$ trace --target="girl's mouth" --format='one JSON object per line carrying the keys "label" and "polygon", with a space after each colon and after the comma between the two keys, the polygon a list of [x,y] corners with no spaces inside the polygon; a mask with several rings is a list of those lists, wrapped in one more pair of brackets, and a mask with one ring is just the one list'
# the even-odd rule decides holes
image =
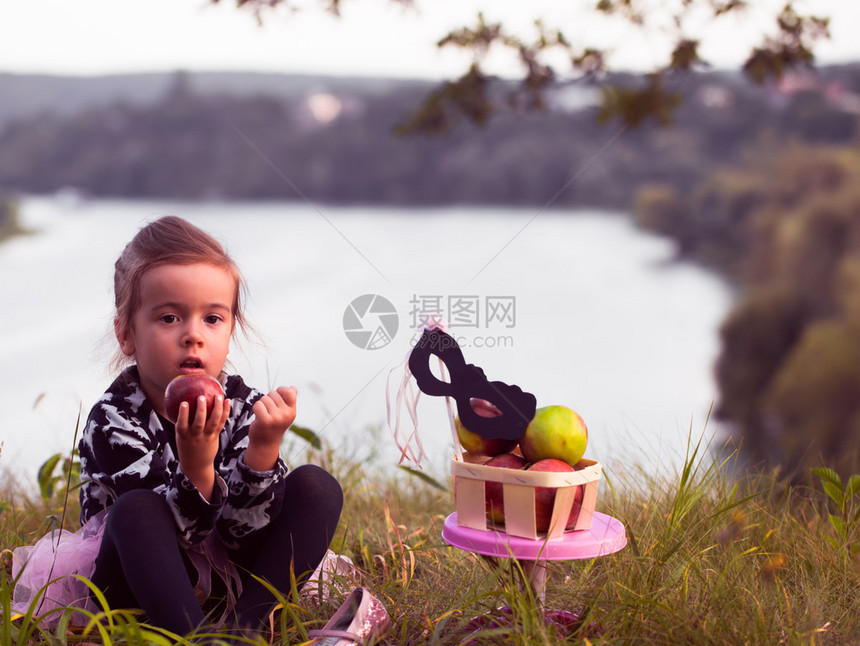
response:
{"label": "girl's mouth", "polygon": [[198,359],[194,358],[190,358],[185,360],[179,365],[180,369],[184,372],[189,372],[198,371],[203,368],[202,362]]}

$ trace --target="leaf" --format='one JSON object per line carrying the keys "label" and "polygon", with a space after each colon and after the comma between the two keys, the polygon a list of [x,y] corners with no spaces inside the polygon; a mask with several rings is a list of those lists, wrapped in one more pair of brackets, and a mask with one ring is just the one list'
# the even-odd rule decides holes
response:
{"label": "leaf", "polygon": [[418,478],[434,487],[443,491],[448,491],[447,487],[446,487],[430,476],[422,471],[408,466],[400,465],[398,468]]}
{"label": "leaf", "polygon": [[42,498],[50,498],[53,494],[54,487],[58,479],[54,474],[57,465],[62,458],[62,454],[58,453],[48,458],[39,468],[37,476],[37,481],[39,485]]}
{"label": "leaf", "polygon": [[468,72],[456,80],[447,82],[432,92],[419,109],[409,116],[406,122],[396,126],[395,131],[399,134],[423,133],[429,135],[437,135],[450,131],[459,121],[462,116],[475,125],[483,126],[495,110],[495,106],[489,95],[489,79],[483,72],[477,63],[473,63]]}
{"label": "leaf", "polygon": [[167,638],[165,635],[149,630],[145,630],[141,629],[139,635],[147,644],[157,644],[161,646],[170,646],[176,643],[175,640]]}
{"label": "leaf", "polygon": [[288,430],[305,440],[315,448],[315,449],[320,450],[322,446],[320,437],[313,431],[305,427],[293,424]]}
{"label": "leaf", "polygon": [[845,524],[843,518],[834,514],[829,514],[828,516],[830,523],[839,535],[841,538],[846,539],[847,537],[847,533]]}
{"label": "leaf", "polygon": [[822,486],[825,492],[835,503],[841,509],[844,503],[844,498],[842,489],[831,482],[827,481],[823,481]]}
{"label": "leaf", "polygon": [[845,488],[845,497],[849,498],[859,493],[860,493],[860,474],[851,475]]}
{"label": "leaf", "polygon": [[690,71],[694,66],[701,65],[703,61],[698,54],[698,49],[699,41],[688,39],[682,39],[676,46],[672,54],[670,68],[675,70]]}
{"label": "leaf", "polygon": [[828,481],[838,486],[841,490],[843,486],[841,479],[836,471],[828,467],[820,467],[816,468],[812,468],[811,471],[820,477],[824,481]]}
{"label": "leaf", "polygon": [[606,123],[614,118],[618,118],[625,127],[636,127],[648,120],[653,120],[660,125],[667,126],[671,124],[673,114],[681,106],[681,94],[666,88],[663,77],[660,73],[653,73],[648,76],[644,87],[628,87],[612,86],[604,88],[601,93],[601,105],[597,118],[599,123]]}
{"label": "leaf", "polygon": [[39,468],[37,477],[40,481],[48,479],[51,477],[57,465],[62,457],[62,454],[56,453],[48,458]]}
{"label": "leaf", "polygon": [[628,523],[625,523],[625,527],[627,534],[629,543],[634,554],[638,558],[640,557],[640,553],[638,543],[632,528]]}
{"label": "leaf", "polygon": [[90,480],[84,480],[78,482],[70,487],[68,491],[72,492],[80,488]]}

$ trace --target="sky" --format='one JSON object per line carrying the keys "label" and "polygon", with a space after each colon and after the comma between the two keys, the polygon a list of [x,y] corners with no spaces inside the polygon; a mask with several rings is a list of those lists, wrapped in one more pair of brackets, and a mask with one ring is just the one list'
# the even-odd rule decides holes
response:
{"label": "sky", "polygon": [[[587,9],[595,0],[417,0],[409,9],[389,0],[343,0],[340,19],[324,11],[326,0],[291,0],[294,11],[281,10],[267,14],[261,27],[251,11],[237,9],[235,0],[222,0],[217,5],[205,0],[4,0],[0,5],[0,72],[88,75],[173,70],[238,70],[364,76],[443,78],[463,72],[470,60],[466,54],[449,48],[440,51],[434,44],[453,28],[473,24],[480,9],[489,20],[503,19],[507,28],[524,38],[534,36],[533,19],[543,17],[547,25],[561,26],[569,40],[613,47],[615,67],[644,71],[666,53],[667,42],[659,23],[665,8],[681,0],[642,0],[653,8],[646,15],[658,22],[657,28],[641,38],[615,22],[599,19]],[[732,17],[718,23],[702,21],[697,30],[706,36],[701,52],[719,67],[736,68],[762,31],[770,28],[775,10],[786,0],[751,0],[752,10],[743,17]],[[830,15],[832,40],[816,50],[821,63],[860,61],[860,42],[855,33],[860,20],[860,3],[856,0],[794,0],[798,12]],[[490,71],[503,75],[515,73],[515,61],[499,54],[491,59]]]}

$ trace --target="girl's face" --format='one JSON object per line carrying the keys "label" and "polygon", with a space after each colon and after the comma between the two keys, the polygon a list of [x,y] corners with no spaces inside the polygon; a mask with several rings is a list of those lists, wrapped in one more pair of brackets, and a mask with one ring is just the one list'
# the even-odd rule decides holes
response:
{"label": "girl's face", "polygon": [[217,378],[222,370],[229,351],[229,344],[235,323],[232,311],[237,286],[234,278],[229,271],[210,264],[201,263],[189,265],[161,265],[148,270],[140,279],[140,306],[133,315],[130,328],[117,324],[116,333],[122,352],[136,359],[143,390],[158,412],[163,414],[164,391],[168,383],[179,374],[204,373]]}

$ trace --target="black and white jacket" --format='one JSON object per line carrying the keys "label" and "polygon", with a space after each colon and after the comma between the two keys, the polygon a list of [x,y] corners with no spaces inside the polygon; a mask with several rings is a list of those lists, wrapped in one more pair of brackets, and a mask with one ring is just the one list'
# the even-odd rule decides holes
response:
{"label": "black and white jacket", "polygon": [[264,394],[247,386],[237,374],[222,380],[227,398],[232,400],[231,413],[220,435],[220,447],[215,460],[216,482],[211,501],[207,502],[180,469],[176,446],[174,425],[155,411],[139,385],[138,369],[133,365],[121,373],[91,410],[79,446],[83,484],[80,495],[82,524],[99,512],[109,507],[122,493],[133,489],[148,488],[164,496],[174,515],[181,544],[188,547],[201,543],[214,529],[226,547],[235,549],[241,547],[242,539],[265,527],[279,512],[283,501],[286,466],[280,458],[270,472],[255,472],[241,460],[248,443],[248,429],[253,418],[252,405]]}

